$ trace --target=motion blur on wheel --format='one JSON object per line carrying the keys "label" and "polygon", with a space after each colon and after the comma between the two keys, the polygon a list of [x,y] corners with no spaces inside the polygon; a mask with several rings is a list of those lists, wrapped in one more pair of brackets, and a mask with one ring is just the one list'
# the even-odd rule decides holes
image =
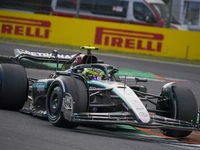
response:
{"label": "motion blur on wheel", "polygon": [[[156,95],[147,92],[147,87],[138,84],[141,82],[147,82],[147,79],[137,78],[132,79],[137,84],[129,86],[125,85],[126,81],[116,74],[119,70],[116,66],[107,64],[91,53],[91,50],[98,50],[98,47],[81,46],[80,49],[87,49],[87,54],[79,53],[72,55],[59,54],[55,49],[52,53],[40,53],[17,49],[14,50],[16,56],[12,58],[14,64],[0,64],[0,108],[3,109],[13,110],[34,115],[35,116],[48,118],[49,122],[58,127],[74,128],[82,124],[124,124],[142,128],[159,129],[164,135],[172,137],[184,137],[190,135],[192,131],[199,131],[198,104],[191,90],[186,87],[182,87],[173,82],[168,83],[163,86],[160,93]],[[43,62],[44,64],[48,62],[56,64],[54,73],[43,79],[27,78],[26,71],[22,64],[32,63]],[[155,105],[155,109],[149,109],[144,106],[143,102],[149,102]]]}

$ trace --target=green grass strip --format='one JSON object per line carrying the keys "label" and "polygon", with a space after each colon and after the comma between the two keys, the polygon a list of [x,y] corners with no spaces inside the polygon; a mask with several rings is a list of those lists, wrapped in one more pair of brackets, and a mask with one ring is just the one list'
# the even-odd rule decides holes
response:
{"label": "green grass strip", "polygon": [[139,71],[135,70],[127,69],[123,68],[119,68],[119,72],[115,75],[122,76],[126,76],[124,75],[128,76],[139,77],[151,78],[155,79],[156,78],[152,73]]}

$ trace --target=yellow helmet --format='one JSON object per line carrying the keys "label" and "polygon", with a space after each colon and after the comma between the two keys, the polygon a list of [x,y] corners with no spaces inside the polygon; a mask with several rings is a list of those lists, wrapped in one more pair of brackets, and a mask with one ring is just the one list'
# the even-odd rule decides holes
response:
{"label": "yellow helmet", "polygon": [[86,78],[88,80],[99,80],[97,81],[101,80],[102,75],[102,71],[100,69],[94,68],[85,68],[83,74]]}

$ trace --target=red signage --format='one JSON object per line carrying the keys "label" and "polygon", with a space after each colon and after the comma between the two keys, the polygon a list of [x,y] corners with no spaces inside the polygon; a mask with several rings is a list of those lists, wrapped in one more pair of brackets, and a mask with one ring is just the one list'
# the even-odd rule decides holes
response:
{"label": "red signage", "polygon": [[1,29],[0,33],[3,34],[17,35],[29,37],[41,38],[48,39],[49,37],[50,30],[51,24],[51,22],[47,21],[31,19],[27,19],[23,18],[15,17],[1,16],[0,14],[0,21]]}
{"label": "red signage", "polygon": [[136,31],[128,30],[115,29],[111,28],[97,27],[96,30],[95,44],[107,46],[132,49],[140,50],[153,51],[157,52],[161,52],[162,46],[162,42],[164,38],[164,35],[162,34],[153,33],[145,32],[140,32]]}

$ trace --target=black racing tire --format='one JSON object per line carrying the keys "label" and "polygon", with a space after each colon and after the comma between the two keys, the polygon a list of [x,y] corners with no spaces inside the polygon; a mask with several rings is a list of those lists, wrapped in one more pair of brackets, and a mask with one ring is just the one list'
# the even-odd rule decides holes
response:
{"label": "black racing tire", "polygon": [[3,109],[10,110],[14,110],[16,111],[20,109],[24,106],[25,101],[27,100],[28,94],[28,84],[27,75],[25,70],[22,66],[14,64],[0,64],[0,108]]}
{"label": "black racing tire", "polygon": [[63,100],[64,95],[64,90],[60,81],[62,81],[62,82],[65,87],[65,92],[70,94],[72,96],[74,103],[75,101],[74,109],[74,113],[85,112],[87,111],[88,105],[88,96],[85,84],[80,80],[69,76],[60,76],[58,79],[60,80],[55,80],[51,85],[48,91],[47,98],[46,103],[47,101],[46,107],[47,105],[47,113],[48,119],[54,126],[61,127],[74,128],[78,126],[78,124],[76,123],[70,122],[66,120],[63,116],[63,112],[61,111]]}
{"label": "black racing tire", "polygon": [[[176,117],[173,118],[175,119],[182,120],[190,122],[192,121],[192,122],[196,123],[197,116],[198,110],[198,105],[194,95],[190,89],[186,87],[184,87],[174,86],[173,89],[174,97],[176,101],[177,110],[176,111]],[[174,137],[184,137],[190,135],[192,131],[175,130],[167,129],[161,129],[162,133],[167,136]],[[173,117],[173,114],[172,115]]]}

